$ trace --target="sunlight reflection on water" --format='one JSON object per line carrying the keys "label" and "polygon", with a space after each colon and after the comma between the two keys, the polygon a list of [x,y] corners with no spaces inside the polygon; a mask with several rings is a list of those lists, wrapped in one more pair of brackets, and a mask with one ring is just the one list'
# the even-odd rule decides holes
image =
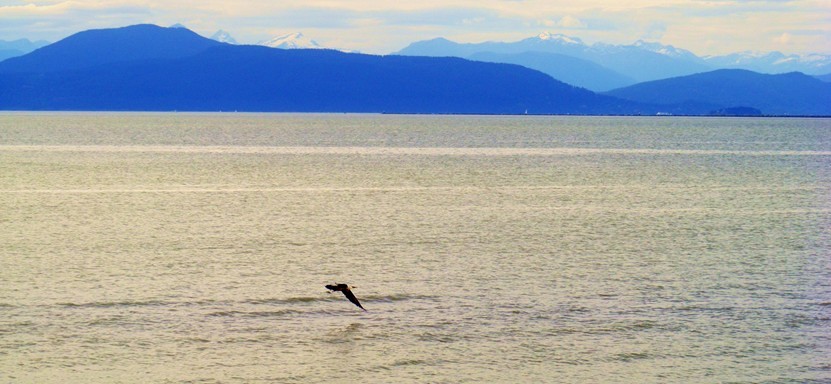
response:
{"label": "sunlight reflection on water", "polygon": [[[831,263],[831,142],[827,120],[767,119],[534,118],[512,117],[152,114],[0,114],[0,281],[0,382],[644,382],[823,382],[831,380]],[[363,313],[338,294],[326,294],[323,284],[349,282],[369,312]]]}

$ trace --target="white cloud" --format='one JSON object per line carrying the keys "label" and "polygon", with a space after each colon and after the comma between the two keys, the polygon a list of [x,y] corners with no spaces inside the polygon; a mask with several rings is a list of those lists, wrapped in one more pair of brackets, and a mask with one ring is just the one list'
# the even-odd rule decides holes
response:
{"label": "white cloud", "polygon": [[793,41],[793,37],[788,33],[783,33],[773,39],[774,43],[781,45],[789,45]]}
{"label": "white cloud", "polygon": [[586,28],[587,24],[575,17],[571,16],[563,16],[557,23],[557,25],[564,28],[577,29]]}
{"label": "white cloud", "polygon": [[49,14],[59,14],[66,11],[70,4],[64,3],[45,5],[39,5],[31,3],[21,5],[10,5],[0,6],[0,18],[23,17],[43,16]]}
{"label": "white cloud", "polygon": [[665,34],[667,30],[666,24],[661,22],[656,22],[649,25],[646,30],[644,34],[642,35],[641,39],[648,40],[660,40]]}
{"label": "white cloud", "polygon": [[588,24],[581,20],[573,16],[567,15],[555,20],[546,19],[539,22],[539,24],[549,28],[574,29],[583,29],[588,28]]}

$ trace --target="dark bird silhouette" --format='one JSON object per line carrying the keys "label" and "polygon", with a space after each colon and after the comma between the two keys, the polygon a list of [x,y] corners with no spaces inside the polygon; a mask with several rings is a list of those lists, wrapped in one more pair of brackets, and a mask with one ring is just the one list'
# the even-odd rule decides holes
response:
{"label": "dark bird silhouette", "polygon": [[340,283],[341,284],[325,285],[325,289],[326,288],[332,291],[338,291],[342,292],[347,299],[354,304],[365,311],[367,311],[360,303],[354,294],[352,293],[351,289],[356,287],[351,287],[346,284]]}

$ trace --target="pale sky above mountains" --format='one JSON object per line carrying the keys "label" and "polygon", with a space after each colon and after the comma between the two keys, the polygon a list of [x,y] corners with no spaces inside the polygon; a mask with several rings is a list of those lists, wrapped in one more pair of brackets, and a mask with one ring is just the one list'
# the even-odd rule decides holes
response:
{"label": "pale sky above mountains", "polygon": [[831,0],[462,0],[383,1],[379,0],[198,0],[48,0],[34,1],[0,0],[0,39],[11,40],[22,38],[55,41],[82,30],[117,27],[141,23],[150,23],[165,26],[180,23],[205,36],[209,36],[219,29],[227,31],[241,43],[254,43],[292,32],[301,32],[319,42],[322,46],[381,54],[397,51],[414,41],[443,37],[459,42],[514,41],[533,36],[545,31],[579,37],[589,44],[596,42],[628,44],[640,39],[659,42],[690,50],[699,55],[714,55],[748,50],[793,53],[831,53]]}

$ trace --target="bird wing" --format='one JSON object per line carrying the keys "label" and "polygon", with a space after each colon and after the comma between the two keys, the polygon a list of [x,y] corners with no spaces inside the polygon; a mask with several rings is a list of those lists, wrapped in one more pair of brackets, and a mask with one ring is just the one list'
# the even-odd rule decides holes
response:
{"label": "bird wing", "polygon": [[366,309],[362,307],[362,306],[354,294],[348,289],[346,289],[342,291],[348,300],[357,306],[365,311],[366,311]]}

